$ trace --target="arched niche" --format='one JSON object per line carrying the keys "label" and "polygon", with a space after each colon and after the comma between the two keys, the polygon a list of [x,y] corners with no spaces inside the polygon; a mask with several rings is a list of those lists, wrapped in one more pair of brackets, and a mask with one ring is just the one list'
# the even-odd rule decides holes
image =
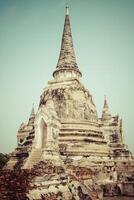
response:
{"label": "arched niche", "polygon": [[40,140],[41,138],[40,146],[41,144],[40,148],[45,148],[47,141],[47,125],[43,119],[43,117],[40,121],[39,127],[40,133]]}

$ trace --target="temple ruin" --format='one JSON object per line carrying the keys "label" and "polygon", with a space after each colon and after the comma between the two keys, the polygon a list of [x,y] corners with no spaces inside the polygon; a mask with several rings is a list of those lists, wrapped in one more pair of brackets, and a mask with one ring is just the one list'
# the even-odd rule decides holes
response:
{"label": "temple ruin", "polygon": [[[75,199],[103,199],[103,195],[126,195],[134,196],[134,160],[132,154],[126,146],[123,135],[122,120],[118,115],[112,116],[105,96],[102,116],[98,118],[96,107],[91,94],[89,90],[81,82],[82,74],[77,64],[73,44],[70,23],[69,9],[66,7],[65,21],[59,58],[56,68],[53,73],[53,79],[49,81],[47,87],[45,87],[40,97],[40,102],[36,114],[33,108],[27,123],[21,124],[17,134],[17,147],[12,153],[9,161],[4,167],[0,177],[1,183],[0,187],[1,191],[0,199],[10,199],[7,195],[14,195],[7,192],[8,185],[5,180],[10,180],[10,175],[15,170],[17,174],[20,173],[20,180],[13,176],[14,184],[18,183],[15,190],[18,191],[14,199],[33,199],[37,200],[42,199],[64,199],[68,200]],[[19,181],[22,182],[24,177],[26,187],[23,184],[23,190],[19,188]]]}

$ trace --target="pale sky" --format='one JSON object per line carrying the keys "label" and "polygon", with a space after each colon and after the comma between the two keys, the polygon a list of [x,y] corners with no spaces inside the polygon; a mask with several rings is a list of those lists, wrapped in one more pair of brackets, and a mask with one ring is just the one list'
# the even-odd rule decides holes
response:
{"label": "pale sky", "polygon": [[[0,123],[0,152],[7,153],[13,151],[16,146],[16,136],[18,128],[22,122],[27,122],[33,103],[37,112],[39,101],[43,88],[47,86],[47,82],[52,79],[52,74],[56,66],[59,54],[64,21],[65,0],[0,0]],[[79,68],[83,75],[82,81],[93,96],[99,116],[101,115],[103,105],[104,95],[106,95],[108,100],[112,115],[119,114],[123,121],[124,131],[126,142],[130,150],[134,152],[134,110],[133,106],[134,98],[134,91],[133,87],[134,83],[134,0],[69,0],[71,25],[76,56]]]}

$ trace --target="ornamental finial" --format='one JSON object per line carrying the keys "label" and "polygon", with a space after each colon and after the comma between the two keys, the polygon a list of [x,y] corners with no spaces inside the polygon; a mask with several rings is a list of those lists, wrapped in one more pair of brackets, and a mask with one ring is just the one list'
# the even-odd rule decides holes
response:
{"label": "ornamental finial", "polygon": [[69,15],[69,7],[67,3],[66,8],[66,15]]}

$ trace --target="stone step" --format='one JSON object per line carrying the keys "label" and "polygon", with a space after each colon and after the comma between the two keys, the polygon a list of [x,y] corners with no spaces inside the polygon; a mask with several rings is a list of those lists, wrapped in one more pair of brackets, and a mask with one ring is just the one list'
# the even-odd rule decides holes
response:
{"label": "stone step", "polygon": [[12,158],[11,158],[4,167],[3,169],[13,169],[14,167],[17,163],[17,159],[12,160]]}
{"label": "stone step", "polygon": [[72,136],[68,135],[70,136],[66,135],[68,136],[60,136],[59,140],[60,142],[64,141],[68,141],[66,142],[71,141],[73,141],[71,142],[76,141],[76,142],[79,141],[77,142],[81,141],[90,142],[95,143],[93,142],[102,143],[106,143],[104,139],[100,138],[100,139],[92,137],[86,137]]}
{"label": "stone step", "polygon": [[29,157],[24,165],[25,166],[22,168],[26,169],[30,169],[38,162],[39,162],[40,159],[42,154],[42,150],[40,149],[33,149],[31,152]]}
{"label": "stone step", "polygon": [[102,141],[100,140],[104,140],[104,136],[100,133],[96,133],[84,132],[75,132],[77,131],[66,132],[68,131],[64,132],[65,131],[59,133],[59,139],[67,138],[71,137],[70,138],[74,137],[72,138],[81,138],[83,141],[83,138],[93,138],[93,139],[98,141],[98,140]]}

